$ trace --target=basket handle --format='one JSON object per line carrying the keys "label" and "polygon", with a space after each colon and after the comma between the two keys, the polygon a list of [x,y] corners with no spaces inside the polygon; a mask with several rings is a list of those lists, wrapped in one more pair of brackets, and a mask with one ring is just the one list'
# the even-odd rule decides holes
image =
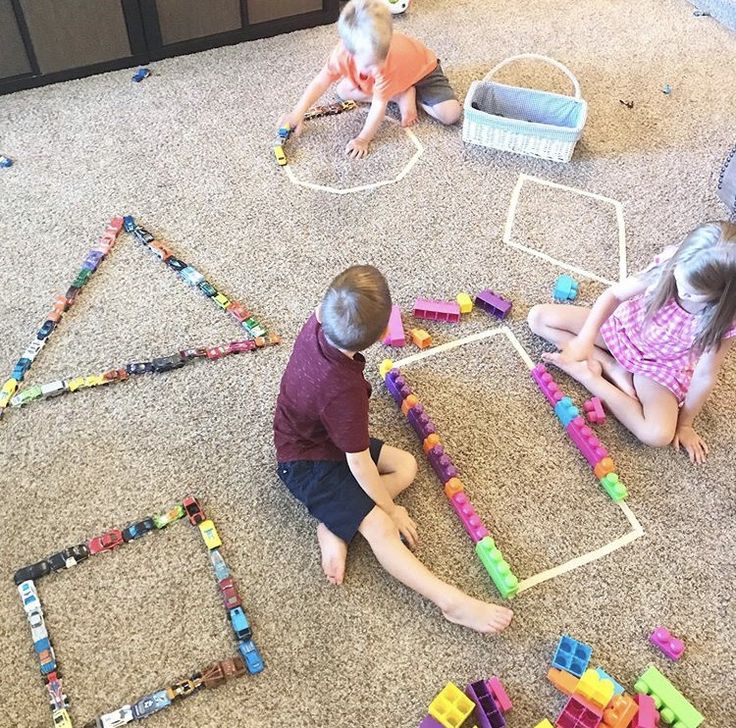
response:
{"label": "basket handle", "polygon": [[569,78],[573,85],[575,94],[574,99],[581,100],[581,89],[578,81],[571,71],[564,65],[552,58],[543,55],[531,53],[526,53],[509,57],[499,63],[486,74],[484,81],[488,81],[494,74],[507,65],[515,61],[522,59],[530,59],[542,61],[551,65],[557,68],[565,74]]}

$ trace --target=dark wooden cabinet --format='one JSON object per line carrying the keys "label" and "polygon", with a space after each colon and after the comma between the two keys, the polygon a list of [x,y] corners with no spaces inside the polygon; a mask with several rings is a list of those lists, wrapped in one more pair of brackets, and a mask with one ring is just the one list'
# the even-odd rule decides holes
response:
{"label": "dark wooden cabinet", "polygon": [[339,0],[0,0],[0,94],[111,70],[143,64],[167,57],[334,22],[339,12]]}

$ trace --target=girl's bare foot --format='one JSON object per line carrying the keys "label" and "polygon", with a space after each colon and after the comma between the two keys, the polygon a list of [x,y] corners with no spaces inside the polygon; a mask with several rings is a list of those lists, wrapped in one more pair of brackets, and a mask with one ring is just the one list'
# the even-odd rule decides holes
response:
{"label": "girl's bare foot", "polygon": [[464,626],[484,634],[496,634],[501,632],[510,624],[513,613],[510,609],[478,600],[459,592],[457,597],[443,610],[443,614],[448,621]]}
{"label": "girl's bare foot", "polygon": [[321,552],[321,561],[323,570],[329,581],[334,584],[339,585],[343,582],[346,564],[347,548],[347,544],[341,539],[334,534],[323,524],[319,523],[317,529],[317,537]]}
{"label": "girl's bare foot", "polygon": [[417,122],[418,118],[416,100],[416,90],[413,85],[407,91],[400,95],[396,100],[400,113],[402,127],[408,127],[412,126]]}
{"label": "girl's bare foot", "polygon": [[592,379],[600,378],[602,374],[602,365],[597,359],[592,359],[585,361],[569,361],[564,358],[561,353],[544,353],[542,356],[543,360],[556,366],[587,388]]}
{"label": "girl's bare foot", "polygon": [[593,356],[602,366],[603,376],[630,397],[634,398],[638,398],[633,383],[633,376],[620,364],[616,360],[612,355],[596,347],[593,352]]}

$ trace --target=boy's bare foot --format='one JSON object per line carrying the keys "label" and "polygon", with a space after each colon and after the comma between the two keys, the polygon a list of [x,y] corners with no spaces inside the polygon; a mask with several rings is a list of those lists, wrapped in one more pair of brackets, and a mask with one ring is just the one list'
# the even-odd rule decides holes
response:
{"label": "boy's bare foot", "polygon": [[402,127],[408,127],[412,126],[418,121],[418,117],[416,101],[416,89],[412,85],[407,91],[400,95],[396,100],[400,113]]}
{"label": "boy's bare foot", "polygon": [[331,532],[323,523],[319,523],[317,529],[317,537],[321,552],[321,559],[323,571],[331,583],[338,585],[342,584],[344,577],[346,563],[347,549],[347,544],[341,539]]}
{"label": "boy's bare foot", "polygon": [[459,592],[458,597],[447,608],[443,610],[443,614],[448,621],[464,626],[484,634],[496,634],[501,632],[510,624],[513,614],[510,609],[481,601]]}

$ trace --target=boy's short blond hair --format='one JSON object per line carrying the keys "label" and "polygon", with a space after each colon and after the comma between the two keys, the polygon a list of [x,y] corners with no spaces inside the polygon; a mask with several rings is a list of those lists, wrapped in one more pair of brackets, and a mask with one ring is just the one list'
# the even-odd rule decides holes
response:
{"label": "boy's short blond hair", "polygon": [[324,296],[320,308],[320,320],[325,335],[330,343],[339,348],[348,351],[361,351],[376,342],[386,330],[391,310],[391,298],[387,282],[381,272],[371,265],[356,265],[347,269],[334,278]]}
{"label": "boy's short blond hair", "polygon": [[393,25],[392,16],[388,8],[382,0],[350,0],[341,12],[338,22],[338,30],[343,43],[349,53],[354,54],[359,51],[372,50],[376,61],[384,61],[388,54],[393,32]]}

